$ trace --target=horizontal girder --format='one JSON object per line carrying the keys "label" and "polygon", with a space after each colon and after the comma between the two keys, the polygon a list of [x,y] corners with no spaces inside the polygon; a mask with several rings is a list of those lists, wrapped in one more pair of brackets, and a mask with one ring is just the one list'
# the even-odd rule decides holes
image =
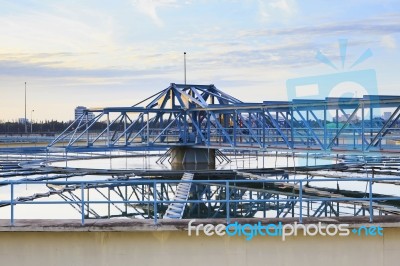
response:
{"label": "horizontal girder", "polygon": [[[113,107],[89,109],[50,144],[48,148],[59,147],[69,150],[96,149],[154,149],[185,145],[200,148],[235,149],[284,150],[319,151],[323,152],[358,153],[370,152],[377,153],[395,153],[400,151],[400,96],[389,96],[367,95],[362,98],[335,98],[329,97],[321,100],[266,101],[259,103],[245,103],[219,90],[213,85],[197,85],[171,84],[169,87],[137,104],[130,107]],[[391,114],[383,120],[380,116],[383,111]],[[88,112],[95,113],[94,119],[89,120]]]}

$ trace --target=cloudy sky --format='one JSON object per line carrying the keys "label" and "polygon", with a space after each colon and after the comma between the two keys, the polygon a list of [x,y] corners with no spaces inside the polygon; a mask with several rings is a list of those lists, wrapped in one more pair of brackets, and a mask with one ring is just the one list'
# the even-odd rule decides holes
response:
{"label": "cloudy sky", "polygon": [[[211,84],[244,101],[287,100],[286,83],[287,79],[336,73],[350,70],[350,66],[369,48],[368,59],[355,66],[350,71],[372,69],[376,72],[379,94],[400,94],[399,62],[400,58],[400,5],[397,1],[383,0],[377,1],[363,0],[330,1],[308,0],[229,1],[209,0],[189,1],[167,0],[124,0],[116,1],[96,0],[76,1],[29,0],[11,1],[1,0],[0,8],[0,121],[14,120],[24,116],[24,82],[27,82],[28,119],[33,108],[34,120],[54,119],[68,120],[73,118],[73,110],[78,104],[90,107],[111,106],[129,106],[173,83],[183,83],[183,52],[187,51],[187,81],[192,84]],[[346,55],[343,66],[338,44],[339,39],[347,39]],[[316,59],[318,53],[328,57],[336,69]]]}

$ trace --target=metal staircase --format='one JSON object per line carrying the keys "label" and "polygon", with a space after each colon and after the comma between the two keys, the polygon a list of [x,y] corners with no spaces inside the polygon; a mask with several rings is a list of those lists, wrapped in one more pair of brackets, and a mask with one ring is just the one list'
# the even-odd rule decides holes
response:
{"label": "metal staircase", "polygon": [[[186,204],[186,202],[174,202],[170,203],[165,214],[163,218],[166,219],[182,219]],[[187,201],[192,183],[190,182],[182,182],[178,184],[176,191],[175,196],[173,201]],[[184,174],[181,180],[184,181],[189,181],[193,180],[194,173],[185,173]]]}

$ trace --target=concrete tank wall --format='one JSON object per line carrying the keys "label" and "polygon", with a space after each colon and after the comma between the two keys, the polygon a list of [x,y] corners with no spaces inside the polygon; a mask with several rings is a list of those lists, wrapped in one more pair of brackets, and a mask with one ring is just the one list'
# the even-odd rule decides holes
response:
{"label": "concrete tank wall", "polygon": [[256,237],[250,242],[240,237],[222,237],[188,236],[186,231],[165,231],[161,230],[149,231],[103,232],[0,232],[0,265],[30,265],[34,266],[53,265],[86,265],[106,266],[111,265],[159,265],[166,266],[191,265],[195,266],[226,265],[322,265],[326,266],[349,265],[385,265],[389,266],[399,265],[400,235],[400,228],[385,228],[384,237],[358,237],[353,235],[348,237],[307,237],[301,236],[289,238],[285,243],[278,238]]}

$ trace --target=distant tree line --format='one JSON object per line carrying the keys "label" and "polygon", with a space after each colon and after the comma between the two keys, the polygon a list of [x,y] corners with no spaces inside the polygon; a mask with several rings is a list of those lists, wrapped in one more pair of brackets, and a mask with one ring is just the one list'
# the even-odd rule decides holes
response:
{"label": "distant tree line", "polygon": [[[27,133],[30,134],[32,129],[33,134],[53,135],[59,133],[60,133],[70,126],[73,121],[66,121],[49,120],[45,121],[34,122],[31,126],[31,122],[27,122]],[[25,134],[25,124],[18,121],[9,121],[5,122],[0,120],[0,134]],[[106,128],[107,124],[105,121],[100,121],[91,126],[90,131],[102,131]],[[122,121],[119,121],[114,123],[110,126],[110,130],[115,130],[124,131],[124,125]],[[133,126],[129,127],[133,130],[140,130],[146,124],[136,122]],[[151,122],[151,127],[163,127],[168,125],[169,121],[165,121],[161,125],[158,121],[158,123]],[[76,123],[69,129],[75,129],[77,125],[77,121]],[[80,131],[85,129],[85,126],[82,126]]]}
{"label": "distant tree line", "polygon": [[[34,122],[32,125],[29,121],[27,124],[27,132],[30,133],[32,128],[32,133],[36,134],[40,134],[51,135],[64,131],[71,123],[71,121],[66,121],[68,122],[53,120]],[[5,122],[0,120],[0,134],[25,134],[25,124],[17,121],[9,121]],[[95,130],[105,129],[106,124],[102,122],[98,122],[91,128]]]}
{"label": "distant tree line", "polygon": [[[73,121],[67,121],[47,120],[45,121],[39,121],[32,124],[28,121],[27,126],[27,133],[41,134],[46,135],[52,135],[63,132]],[[18,121],[9,121],[5,122],[0,120],[0,134],[25,134],[25,124]],[[375,118],[371,121],[367,120],[364,121],[364,126],[378,128],[382,126],[385,122],[382,118]],[[91,126],[90,131],[102,131],[106,128],[107,124],[105,121],[100,121]],[[122,120],[111,123],[110,130],[124,131],[124,124]],[[165,128],[170,121],[165,120],[161,122],[150,121],[150,128]],[[134,131],[140,130],[146,123],[145,121],[137,122],[133,125],[128,124],[129,128]],[[305,127],[304,122],[300,121],[293,121],[293,127]],[[319,124],[315,121],[309,119],[308,123],[310,127],[319,127]],[[289,122],[284,120],[280,122],[283,127],[290,127]],[[400,128],[400,121],[395,121],[392,126],[394,128]],[[353,125],[361,127],[361,121],[357,120],[353,122]],[[272,128],[275,126],[267,119],[266,123]],[[252,125],[253,120],[245,119],[248,124]],[[73,129],[77,126],[77,122],[70,128]],[[326,121],[330,124],[335,124],[335,122]],[[85,129],[84,125],[80,131]],[[232,125],[222,125],[228,127]],[[323,121],[318,121],[322,124],[323,124]]]}

